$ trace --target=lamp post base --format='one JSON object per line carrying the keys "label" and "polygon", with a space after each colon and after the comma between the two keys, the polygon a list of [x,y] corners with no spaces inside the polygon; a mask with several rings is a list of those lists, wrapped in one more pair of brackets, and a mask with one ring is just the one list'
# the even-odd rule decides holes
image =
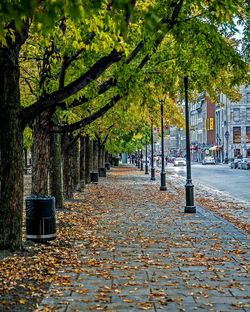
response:
{"label": "lamp post base", "polygon": [[151,168],[151,180],[156,180],[155,175],[155,168]]}
{"label": "lamp post base", "polygon": [[167,189],[167,187],[165,186],[160,186],[160,190],[162,191],[166,191]]}
{"label": "lamp post base", "polygon": [[161,172],[161,181],[160,190],[162,191],[166,191],[167,190],[166,183],[166,173],[165,172]]}
{"label": "lamp post base", "polygon": [[196,213],[196,206],[185,206],[184,212],[187,213]]}
{"label": "lamp post base", "polygon": [[193,192],[194,187],[191,179],[187,179],[186,186],[185,184],[186,194],[186,204],[184,212],[187,213],[196,213],[196,206],[194,206],[194,190]]}
{"label": "lamp post base", "polygon": [[149,174],[148,167],[148,165],[145,165],[145,174]]}

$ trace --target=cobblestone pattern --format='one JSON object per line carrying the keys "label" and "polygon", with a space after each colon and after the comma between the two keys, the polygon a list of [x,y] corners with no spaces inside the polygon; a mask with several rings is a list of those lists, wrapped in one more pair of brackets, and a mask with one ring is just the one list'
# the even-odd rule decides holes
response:
{"label": "cobblestone pattern", "polygon": [[[117,201],[113,201],[102,215],[102,221],[93,229],[93,234],[100,238],[101,244],[95,247],[87,241],[77,241],[76,244],[83,244],[82,254],[79,256],[84,264],[81,268],[81,273],[76,273],[76,268],[61,268],[58,274],[70,278],[71,283],[64,286],[52,285],[47,296],[36,311],[59,311],[63,312],[88,311],[175,311],[250,311],[249,246],[249,237],[243,232],[214,213],[197,206],[197,214],[184,214],[183,200],[174,198],[166,202],[164,192],[159,192],[157,182],[152,182],[138,171],[122,173],[122,169],[117,169],[110,173],[107,178],[103,178],[98,186],[92,186],[98,191],[101,187],[113,192],[118,197]],[[106,205],[104,200],[100,205]]]}

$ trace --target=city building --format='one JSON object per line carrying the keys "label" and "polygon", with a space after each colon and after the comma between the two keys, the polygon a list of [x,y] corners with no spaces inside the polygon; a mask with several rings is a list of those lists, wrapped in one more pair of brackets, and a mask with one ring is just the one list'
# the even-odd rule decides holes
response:
{"label": "city building", "polygon": [[168,148],[168,156],[173,157],[184,157],[186,153],[185,132],[183,129],[183,128],[174,127],[170,127],[168,136],[166,139],[166,144]]}
{"label": "city building", "polygon": [[205,156],[210,155],[214,155],[217,149],[216,145],[215,128],[215,106],[209,97],[208,98],[204,92],[198,98],[197,102],[190,104],[190,133],[191,151],[192,161],[201,162]]}
{"label": "city building", "polygon": [[216,109],[216,131],[217,143],[221,143],[223,147],[223,151],[219,155],[221,161],[226,161],[231,158],[240,157],[250,157],[250,86],[241,86],[240,88],[241,100],[238,102],[234,102],[230,101],[226,95],[222,94],[219,96],[219,100]]}
{"label": "city building", "polygon": [[[241,95],[240,102],[233,102],[224,94],[219,94],[217,103],[213,103],[206,93],[201,94],[196,102],[190,103],[190,140],[191,158],[193,162],[200,162],[208,155],[214,156],[216,162],[227,162],[230,158],[241,157],[250,157],[250,86],[241,86],[239,90]],[[167,145],[169,150],[169,156],[177,157],[178,156],[185,156],[185,130],[175,127],[171,127],[169,137],[167,141]]]}

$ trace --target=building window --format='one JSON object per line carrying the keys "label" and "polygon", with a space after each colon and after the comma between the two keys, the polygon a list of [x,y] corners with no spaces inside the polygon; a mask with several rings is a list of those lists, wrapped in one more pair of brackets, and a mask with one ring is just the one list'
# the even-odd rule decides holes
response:
{"label": "building window", "polygon": [[249,121],[250,121],[250,108],[246,108],[246,120]]}
{"label": "building window", "polygon": [[234,149],[234,156],[235,158],[238,157],[236,158],[240,157],[241,153],[240,154],[240,149]]}
{"label": "building window", "polygon": [[246,128],[246,143],[250,143],[250,128],[248,125]]}
{"label": "building window", "polygon": [[233,127],[233,143],[241,143],[241,127]]}
{"label": "building window", "polygon": [[235,122],[239,122],[240,120],[240,109],[238,108],[234,108],[233,111],[233,121]]}
{"label": "building window", "polygon": [[246,95],[246,99],[247,103],[250,103],[250,92],[247,92]]}

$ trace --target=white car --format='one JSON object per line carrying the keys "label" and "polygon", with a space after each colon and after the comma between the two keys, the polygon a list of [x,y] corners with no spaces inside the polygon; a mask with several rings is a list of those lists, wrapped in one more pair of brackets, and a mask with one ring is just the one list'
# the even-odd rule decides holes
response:
{"label": "white car", "polygon": [[208,156],[204,158],[202,162],[203,165],[210,164],[216,165],[215,164],[215,158],[210,156]]}
{"label": "white car", "polygon": [[186,159],[184,158],[175,158],[173,164],[174,162],[174,166],[186,166]]}

